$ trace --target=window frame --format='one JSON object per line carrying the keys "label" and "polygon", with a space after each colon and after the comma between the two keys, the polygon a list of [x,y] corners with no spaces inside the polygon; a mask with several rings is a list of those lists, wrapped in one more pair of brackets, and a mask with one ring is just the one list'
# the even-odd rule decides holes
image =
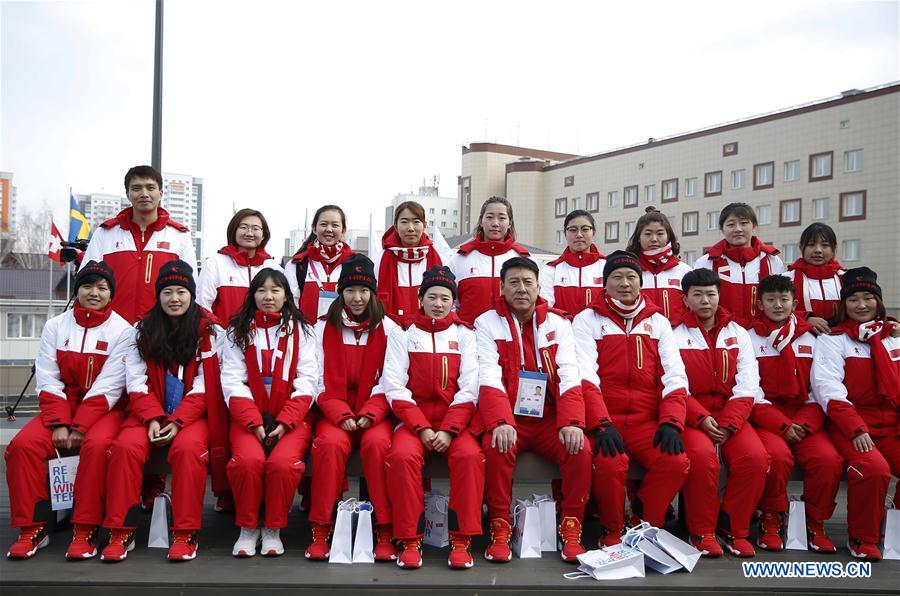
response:
{"label": "window frame", "polygon": [[[802,223],[802,198],[792,198],[790,199],[786,199],[779,201],[779,227],[789,227],[800,226]],[[798,216],[796,221],[784,221],[784,209],[785,205],[791,203],[798,203]]]}
{"label": "window frame", "polygon": [[[568,199],[569,198],[565,197],[555,199],[554,206],[554,214],[555,218],[564,218],[568,213]],[[562,205],[562,213],[560,213],[560,205]]]}
{"label": "window frame", "polygon": [[[618,243],[620,240],[620,227],[619,229],[620,222],[616,220],[604,222],[604,243]],[[610,237],[609,233],[611,225],[614,225],[616,234],[615,237]]]}
{"label": "window frame", "polygon": [[[681,236],[694,236],[699,235],[699,211],[689,211],[682,213],[682,229]],[[687,220],[688,216],[693,216],[695,220],[695,228],[693,231],[689,231],[687,225]]]}
{"label": "window frame", "polygon": [[[809,171],[808,182],[815,182],[827,180],[831,180],[833,178],[834,170],[834,151],[827,151],[825,152],[815,153],[809,155]],[[829,173],[826,175],[816,177],[814,174],[814,169],[813,165],[817,157],[828,156],[830,161]]]}
{"label": "window frame", "polygon": [[[863,148],[848,150],[844,152],[844,166],[843,173],[857,173],[863,171]],[[858,163],[859,167],[856,169],[848,169],[848,160],[851,153],[858,153],[859,155]]]}
{"label": "window frame", "polygon": [[[662,190],[660,198],[660,203],[668,203],[677,202],[679,198],[679,178],[669,178],[661,181],[661,186]],[[675,191],[673,198],[666,198],[666,189],[667,185],[673,183]]]}
{"label": "window frame", "polygon": [[[788,160],[784,162],[784,182],[797,182],[800,178],[799,173],[800,175],[799,167],[800,169],[800,160]],[[789,164],[797,164],[796,169],[796,176],[793,178],[787,178]]]}
{"label": "window frame", "polygon": [[[839,222],[865,220],[867,212],[867,190],[854,190],[856,191],[841,192],[839,200]],[[844,213],[844,205],[845,197],[852,195],[856,195],[858,194],[862,195],[862,211],[861,215],[845,216]]]}
{"label": "window frame", "polygon": [[[753,185],[753,190],[770,189],[774,187],[774,161],[767,162],[762,162],[753,165],[753,174],[754,178]],[[771,169],[770,183],[766,184],[759,184],[758,181],[759,178],[758,173],[764,166],[769,166]]]}
{"label": "window frame", "polygon": [[[709,197],[720,196],[722,193],[722,177],[723,171],[719,170],[717,171],[706,172],[704,175],[704,198]],[[709,192],[709,184],[710,176],[715,176],[713,175],[718,175],[719,181],[719,190],[715,192]]]}
{"label": "window frame", "polygon": [[[594,192],[592,193],[587,193],[585,196],[586,204],[585,206],[587,211],[591,213],[599,213],[599,192]],[[594,208],[591,208],[591,201],[592,197],[594,200]]]}
{"label": "window frame", "polygon": [[[623,208],[637,208],[639,201],[639,185],[632,185],[624,187],[623,192]],[[628,191],[633,189],[634,202],[631,204],[628,203]]]}

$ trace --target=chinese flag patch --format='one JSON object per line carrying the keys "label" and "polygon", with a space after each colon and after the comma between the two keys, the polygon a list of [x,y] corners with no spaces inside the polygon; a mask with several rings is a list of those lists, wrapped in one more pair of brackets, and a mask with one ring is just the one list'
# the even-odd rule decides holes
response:
{"label": "chinese flag patch", "polygon": [[652,326],[648,323],[644,323],[643,326],[644,331],[647,333],[652,333]]}
{"label": "chinese flag patch", "polygon": [[677,279],[669,279],[667,283],[671,286],[681,287],[681,281]]}
{"label": "chinese flag patch", "polygon": [[167,241],[161,241],[157,242],[157,248],[160,249],[166,250],[170,249],[170,243]]}
{"label": "chinese flag patch", "polygon": [[546,339],[549,343],[549,341],[554,341],[555,339],[555,331],[550,331],[550,332],[546,334]]}
{"label": "chinese flag patch", "polygon": [[892,349],[894,350],[890,350],[889,354],[892,359],[900,359],[900,349]]}
{"label": "chinese flag patch", "polygon": [[724,345],[727,346],[732,346],[737,345],[738,341],[736,337],[729,337],[724,340]]}
{"label": "chinese flag patch", "polygon": [[596,285],[602,286],[603,284],[603,278],[601,277],[594,277],[593,279],[593,283]]}
{"label": "chinese flag patch", "polygon": [[449,341],[448,344],[450,350],[459,350],[459,346],[457,341]]}
{"label": "chinese flag patch", "polygon": [[96,349],[99,351],[106,351],[108,348],[108,341],[98,340],[96,344]]}
{"label": "chinese flag patch", "polygon": [[797,347],[800,354],[812,354],[813,352],[812,346],[808,345],[801,345]]}

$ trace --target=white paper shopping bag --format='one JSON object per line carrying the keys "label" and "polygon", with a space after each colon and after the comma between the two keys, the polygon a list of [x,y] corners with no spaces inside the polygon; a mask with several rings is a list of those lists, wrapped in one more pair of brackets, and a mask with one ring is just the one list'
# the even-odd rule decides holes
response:
{"label": "white paper shopping bag", "polygon": [[883,558],[889,560],[900,560],[900,510],[893,508],[889,508],[886,512],[884,542],[882,550]]}
{"label": "white paper shopping bag", "polygon": [[358,502],[356,508],[356,526],[353,547],[352,563],[374,563],[373,542],[372,514],[373,508],[370,502]]}
{"label": "white paper shopping bag", "polygon": [[796,550],[808,550],[806,523],[805,504],[802,500],[792,495],[790,499],[786,532],[785,549]]}
{"label": "white paper shopping bag", "polygon": [[653,539],[657,529],[646,522],[642,523],[628,530],[622,540],[625,545],[644,554],[644,562],[646,566],[662,574],[667,574],[682,569],[682,565],[657,545]]}
{"label": "white paper shopping bag", "polygon": [[579,563],[578,572],[563,574],[566,579],[591,578],[597,580],[614,580],[645,577],[644,554],[622,544],[600,550],[591,550],[577,556]]}
{"label": "white paper shopping bag", "polygon": [[425,492],[424,511],[425,523],[423,543],[435,547],[442,548],[449,545],[448,514],[449,502],[449,498],[445,495],[438,491]]}
{"label": "white paper shopping bag", "polygon": [[511,545],[513,553],[520,558],[541,558],[541,528],[538,507],[530,500],[518,500],[514,512],[514,524]]}
{"label": "white paper shopping bag", "polygon": [[340,502],[337,506],[336,520],[333,532],[332,541],[329,558],[329,563],[352,564],[353,530],[353,515],[356,505],[356,499],[351,498],[345,501]]}
{"label": "white paper shopping bag", "polygon": [[555,552],[557,545],[556,536],[557,532],[556,509],[556,503],[550,495],[533,495],[532,501],[538,508],[541,527],[541,552]]}
{"label": "white paper shopping bag", "polygon": [[702,555],[694,546],[672,534],[664,529],[656,529],[656,531],[650,534],[650,538],[685,569],[689,572],[693,570]]}
{"label": "white paper shopping bag", "polygon": [[73,505],[75,479],[80,458],[76,456],[61,457],[57,450],[57,458],[48,460],[49,493],[52,511],[72,509]]}
{"label": "white paper shopping bag", "polygon": [[148,548],[169,548],[169,511],[171,507],[171,496],[167,493],[162,493],[154,499],[148,543]]}

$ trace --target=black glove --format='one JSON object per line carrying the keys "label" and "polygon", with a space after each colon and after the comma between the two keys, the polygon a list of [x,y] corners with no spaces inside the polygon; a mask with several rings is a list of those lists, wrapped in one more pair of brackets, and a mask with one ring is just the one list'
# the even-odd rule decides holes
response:
{"label": "black glove", "polygon": [[266,435],[262,443],[265,457],[268,458],[278,441],[278,437],[269,437],[268,435],[277,428],[278,423],[274,416],[266,412],[262,413],[264,431]]}
{"label": "black glove", "polygon": [[624,442],[621,436],[611,424],[598,427],[595,432],[594,455],[595,457],[602,449],[603,457],[614,457],[616,453],[625,454],[625,449]]}
{"label": "black glove", "polygon": [[668,423],[664,423],[659,426],[653,440],[653,446],[659,446],[660,451],[672,455],[680,454],[684,452],[684,446],[679,432],[676,427]]}

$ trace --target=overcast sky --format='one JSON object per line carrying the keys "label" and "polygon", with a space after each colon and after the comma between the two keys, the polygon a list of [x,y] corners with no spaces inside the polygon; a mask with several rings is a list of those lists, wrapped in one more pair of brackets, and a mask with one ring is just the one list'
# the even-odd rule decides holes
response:
{"label": "overcast sky", "polygon": [[[203,177],[206,184],[205,253],[213,253],[223,242],[232,207],[253,206],[266,214],[273,227],[272,249],[279,255],[288,231],[303,224],[304,211],[332,201],[347,208],[350,228],[367,228],[369,210],[383,223],[383,207],[397,194],[419,186],[423,177],[440,174],[442,195],[455,197],[461,145],[484,140],[574,153],[588,154],[832,96],[846,89],[870,87],[900,79],[899,2],[652,2],[608,3],[576,1],[327,2],[171,0],[165,3],[163,170]],[[65,236],[70,185],[75,193],[123,192],[122,176],[131,165],[150,162],[154,0],[0,2],[0,170],[14,172],[19,209],[50,205]]]}

